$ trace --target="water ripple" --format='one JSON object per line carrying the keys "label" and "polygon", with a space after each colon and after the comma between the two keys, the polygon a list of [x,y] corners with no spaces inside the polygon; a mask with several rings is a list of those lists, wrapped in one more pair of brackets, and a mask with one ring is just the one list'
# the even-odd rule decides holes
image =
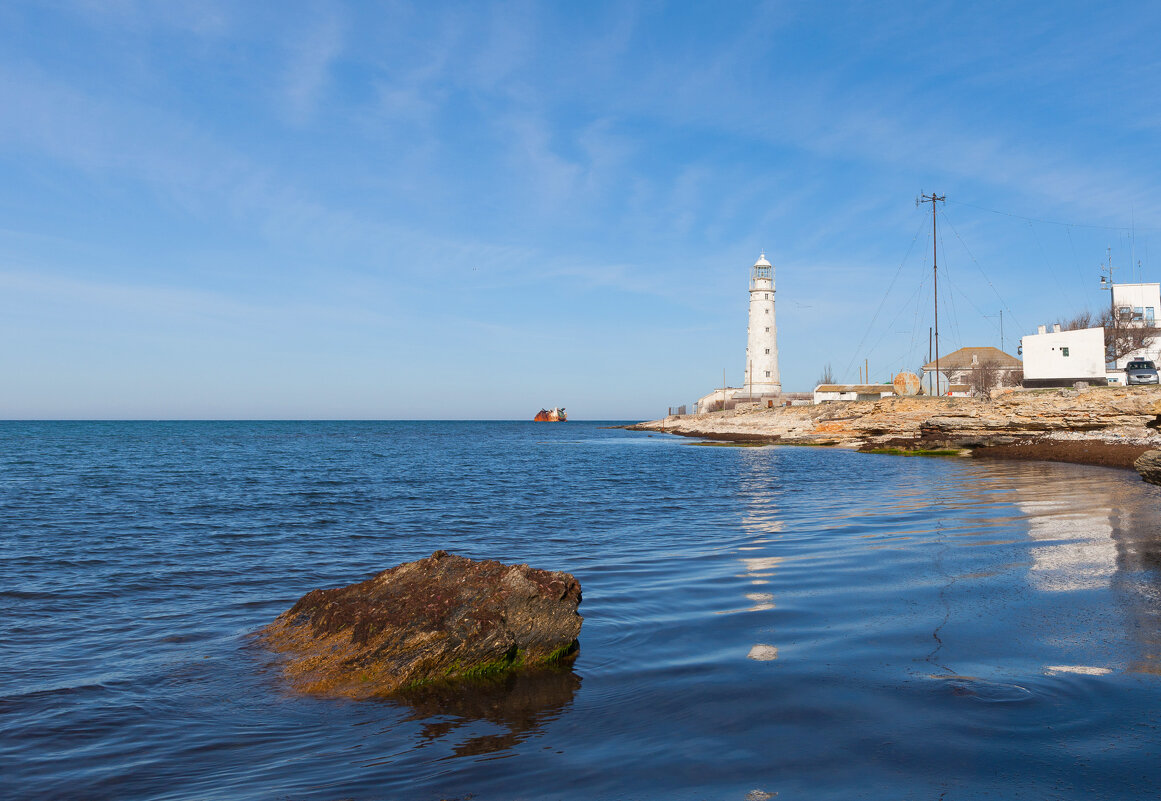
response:
{"label": "water ripple", "polygon": [[[12,797],[152,799],[514,798],[548,787],[552,798],[778,798],[1146,797],[1161,778],[1161,545],[1157,494],[1129,473],[1065,465],[902,459],[819,448],[692,448],[687,441],[574,423],[0,423],[0,558],[5,567],[0,638],[8,658],[0,685],[0,757]],[[250,636],[309,589],[346,584],[439,549],[575,572],[583,584],[585,620],[577,662],[565,672],[518,676],[468,692],[359,703],[296,696],[279,680],[278,661]]]}

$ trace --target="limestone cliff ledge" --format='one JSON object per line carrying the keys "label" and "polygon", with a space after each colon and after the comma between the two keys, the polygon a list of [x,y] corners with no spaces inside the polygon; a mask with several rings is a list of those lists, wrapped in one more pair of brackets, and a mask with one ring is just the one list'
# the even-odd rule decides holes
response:
{"label": "limestone cliff ledge", "polygon": [[876,401],[830,401],[815,405],[769,408],[751,407],[699,415],[671,417],[627,427],[631,430],[660,432],[716,440],[847,447],[862,450],[897,448],[907,450],[962,449],[976,456],[1042,459],[1127,467],[1144,451],[1161,447],[1161,434],[1157,429],[1161,407],[1161,387],[1096,387],[1077,389],[1009,390],[978,398],[891,397]]}

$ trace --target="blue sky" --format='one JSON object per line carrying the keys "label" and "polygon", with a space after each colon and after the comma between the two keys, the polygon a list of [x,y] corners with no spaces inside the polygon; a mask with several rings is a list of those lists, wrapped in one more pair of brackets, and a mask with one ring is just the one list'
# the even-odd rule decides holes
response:
{"label": "blue sky", "polygon": [[1107,303],[1098,272],[1110,246],[1118,280],[1161,280],[1161,7],[1148,3],[301,3],[19,2],[0,5],[0,418],[528,418],[542,406],[565,405],[576,419],[643,419],[743,374],[749,267],[763,249],[776,266],[781,373],[786,390],[809,390],[827,362],[841,380],[856,380],[865,358],[875,380],[925,362],[931,314],[931,213],[913,202],[920,191],[948,196],[940,215],[941,349],[998,344],[1001,308],[1007,349],[1037,326]]}

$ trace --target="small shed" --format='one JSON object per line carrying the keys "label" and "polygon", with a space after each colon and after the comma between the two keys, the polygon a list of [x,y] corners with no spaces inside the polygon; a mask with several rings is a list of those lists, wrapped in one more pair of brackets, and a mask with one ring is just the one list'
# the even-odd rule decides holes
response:
{"label": "small shed", "polygon": [[878,400],[895,394],[892,384],[858,384],[854,385],[832,384],[820,384],[814,389],[813,396],[815,403],[838,400],[850,401],[857,400]]}

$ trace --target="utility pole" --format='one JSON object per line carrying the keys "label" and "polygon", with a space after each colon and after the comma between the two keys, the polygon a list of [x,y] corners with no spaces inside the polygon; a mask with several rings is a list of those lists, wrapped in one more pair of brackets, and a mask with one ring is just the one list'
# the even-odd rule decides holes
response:
{"label": "utility pole", "polygon": [[[1111,259],[1111,246],[1107,246],[1107,265],[1102,265],[1102,271],[1107,270],[1108,274],[1108,280],[1102,275],[1100,279],[1102,289],[1108,289],[1110,292],[1110,312],[1112,316],[1113,336],[1113,353],[1115,353],[1116,344],[1118,339],[1119,327],[1119,323],[1115,300],[1115,294],[1113,278],[1113,263]],[[1111,354],[1106,349],[1106,367],[1111,361],[1115,370],[1117,358],[1109,359]]]}
{"label": "utility pole", "polygon": [[947,196],[941,196],[934,193],[930,195],[922,194],[916,201],[917,208],[920,203],[930,202],[932,206],[933,234],[933,278],[934,300],[934,338],[936,383],[938,387],[939,361],[938,297],[937,270],[937,245],[936,222],[936,202],[945,202]]}
{"label": "utility pole", "polygon": [[[927,363],[930,364],[932,360],[932,328],[929,326],[929,347],[927,357]],[[928,395],[932,396],[934,393],[932,385],[932,375],[928,372],[926,376],[928,379]]]}

